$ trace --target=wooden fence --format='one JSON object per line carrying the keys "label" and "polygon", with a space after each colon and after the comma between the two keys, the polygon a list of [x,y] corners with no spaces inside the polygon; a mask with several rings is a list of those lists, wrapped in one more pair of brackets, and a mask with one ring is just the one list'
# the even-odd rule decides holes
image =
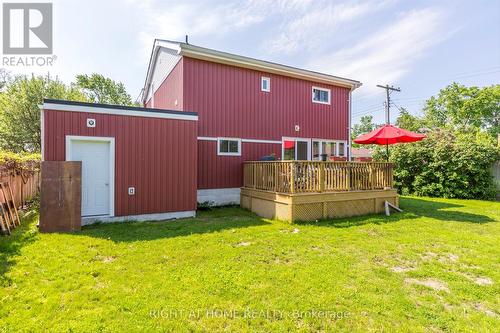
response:
{"label": "wooden fence", "polygon": [[244,187],[284,193],[325,192],[370,190],[392,188],[393,184],[393,163],[365,162],[330,162],[308,161],[263,161],[253,162],[244,162]]}
{"label": "wooden fence", "polygon": [[[497,201],[500,201],[500,161],[497,161],[493,164],[492,169],[492,173],[496,187],[497,191],[496,198]],[[500,138],[500,133],[499,136]]]}
{"label": "wooden fence", "polygon": [[[29,200],[38,194],[40,186],[40,170],[17,170],[7,169],[0,166],[0,183],[9,182],[13,193],[14,201],[17,207],[22,207]],[[3,198],[0,192],[0,202],[3,202]]]}

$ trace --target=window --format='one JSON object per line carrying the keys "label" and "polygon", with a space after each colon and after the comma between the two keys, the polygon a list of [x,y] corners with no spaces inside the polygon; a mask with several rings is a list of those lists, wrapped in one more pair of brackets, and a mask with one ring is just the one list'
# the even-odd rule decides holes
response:
{"label": "window", "polygon": [[321,88],[317,87],[312,87],[312,102],[315,103],[326,104],[330,104],[330,97],[331,93],[330,89]]}
{"label": "window", "polygon": [[261,77],[261,91],[268,92],[270,92],[270,78],[266,77]]}
{"label": "window", "polygon": [[218,148],[217,153],[218,155],[235,156],[241,156],[241,139],[231,138],[218,138],[217,146]]}
{"label": "window", "polygon": [[330,141],[313,141],[313,157],[312,155],[313,160],[322,160],[322,155],[325,155],[327,162],[332,157],[336,157],[336,142]]}
{"label": "window", "polygon": [[338,156],[345,156],[345,143],[343,142],[339,142],[338,145]]}

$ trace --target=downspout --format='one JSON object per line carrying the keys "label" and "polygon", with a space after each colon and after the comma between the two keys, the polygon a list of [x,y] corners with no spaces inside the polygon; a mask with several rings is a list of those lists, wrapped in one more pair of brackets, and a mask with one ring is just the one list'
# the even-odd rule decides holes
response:
{"label": "downspout", "polygon": [[352,153],[351,149],[352,142],[351,133],[352,113],[352,94],[353,88],[351,88],[349,92],[349,107],[348,105],[349,110],[348,111],[349,115],[348,126],[348,161],[351,161],[352,159]]}

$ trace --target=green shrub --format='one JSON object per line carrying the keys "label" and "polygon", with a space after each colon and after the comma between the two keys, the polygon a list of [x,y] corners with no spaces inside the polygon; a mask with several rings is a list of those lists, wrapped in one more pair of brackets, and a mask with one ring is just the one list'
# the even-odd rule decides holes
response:
{"label": "green shrub", "polygon": [[41,154],[37,153],[16,153],[4,151],[0,151],[0,167],[12,170],[30,170],[39,169],[41,158]]}
{"label": "green shrub", "polygon": [[[437,129],[428,133],[428,137],[421,142],[408,144],[399,144],[390,146],[390,161],[395,164],[394,178],[396,186],[400,193],[434,197],[474,199],[494,199],[496,190],[491,173],[492,164],[500,158],[499,149],[489,135],[477,131],[472,131],[468,133],[454,133],[448,130]],[[376,159],[385,156],[385,147],[380,147],[375,155]]]}

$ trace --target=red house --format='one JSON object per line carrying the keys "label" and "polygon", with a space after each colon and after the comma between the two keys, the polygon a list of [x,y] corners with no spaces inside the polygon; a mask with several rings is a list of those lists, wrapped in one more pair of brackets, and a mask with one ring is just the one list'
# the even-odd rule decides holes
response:
{"label": "red house", "polygon": [[189,44],[162,40],[155,40],[143,90],[143,102],[146,107],[196,112],[198,116],[197,144],[198,148],[197,194],[198,202],[210,201],[218,204],[239,203],[242,180],[242,161],[257,160],[274,155],[277,159],[318,160],[325,154],[328,160],[349,159],[350,117],[350,102],[351,92],[362,84],[358,81],[213,50]]}
{"label": "red house", "polygon": [[44,161],[82,161],[82,215],[89,221],[97,219],[102,221],[135,220],[161,220],[195,215],[197,202],[212,202],[216,204],[240,203],[240,188],[243,184],[243,161],[275,158],[287,160],[349,159],[350,97],[353,90],[360,86],[361,82],[204,48],[184,43],[157,40],[154,45],[143,91],[144,108],[53,100],[46,100],[41,108],[42,156]]}

